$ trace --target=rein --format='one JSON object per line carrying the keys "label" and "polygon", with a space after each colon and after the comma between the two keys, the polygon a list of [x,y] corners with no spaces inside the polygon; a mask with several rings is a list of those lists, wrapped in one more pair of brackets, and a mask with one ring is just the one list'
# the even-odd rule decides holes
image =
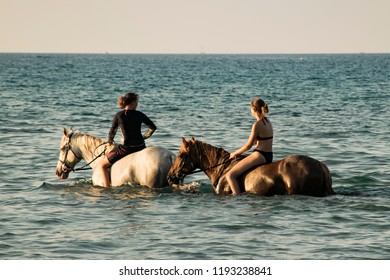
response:
{"label": "rein", "polygon": [[[70,168],[68,164],[66,163],[67,159],[68,152],[71,151],[74,155],[74,156],[80,160],[82,159],[73,151],[71,144],[71,139],[73,135],[73,133],[72,132],[69,136],[69,138],[68,143],[64,146],[66,147],[66,151],[64,159],[59,161],[70,171],[76,172],[77,171],[82,171],[92,169],[89,165],[99,158],[100,157],[106,153],[107,148],[106,148],[97,156],[92,160],[83,166],[79,168]],[[108,143],[109,142],[104,142],[102,143],[96,147],[94,153],[99,147]]]}
{"label": "rein", "polygon": [[[92,163],[100,157],[104,155],[107,149],[105,148],[101,153],[92,160],[83,166],[79,168],[74,169],[74,168],[70,171],[77,172],[75,171],[80,171],[89,170],[93,168],[89,165]],[[96,150],[96,149],[103,145],[107,144],[109,142],[103,142],[103,143],[99,145],[95,148],[95,152]]]}
{"label": "rein", "polygon": [[210,170],[219,166],[223,165],[232,161],[232,159],[228,159],[228,160],[222,162],[216,165],[209,167],[205,169],[199,169],[189,172],[185,174],[186,176],[189,175],[202,172],[209,170]]}
{"label": "rein", "polygon": [[[226,160],[217,164],[204,169],[199,168],[198,170],[194,170],[186,174],[184,174],[185,176],[201,172],[206,172],[204,171],[210,170],[225,164],[231,162],[233,159],[230,158]],[[199,157],[200,159],[202,156],[200,152],[200,148],[198,143],[197,145],[197,149]],[[192,160],[191,163],[192,165]]]}

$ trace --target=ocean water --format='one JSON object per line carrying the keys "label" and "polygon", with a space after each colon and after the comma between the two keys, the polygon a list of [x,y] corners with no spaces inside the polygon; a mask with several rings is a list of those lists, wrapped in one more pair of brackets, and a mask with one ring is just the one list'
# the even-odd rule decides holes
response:
{"label": "ocean water", "polygon": [[[390,259],[390,111],[390,54],[318,55],[136,55],[18,54],[0,54],[0,93],[1,99],[0,122],[0,259],[278,259]],[[255,96],[268,102],[274,129],[274,158],[278,160],[290,154],[309,155],[326,163],[331,171],[334,189],[338,195],[322,198],[295,196],[258,197],[253,195],[215,196],[212,192],[210,182],[204,174],[191,175],[184,180],[192,189],[180,191],[170,189],[152,190],[144,187],[127,185],[110,189],[92,187],[90,171],[71,173],[69,180],[58,180],[54,174],[63,126],[106,139],[113,115],[118,111],[117,98],[130,89],[140,94],[139,109],[147,114],[158,126],[158,130],[147,142],[147,146],[161,146],[178,153],[182,137],[194,137],[230,151],[239,148],[247,140],[253,120],[248,106]]]}

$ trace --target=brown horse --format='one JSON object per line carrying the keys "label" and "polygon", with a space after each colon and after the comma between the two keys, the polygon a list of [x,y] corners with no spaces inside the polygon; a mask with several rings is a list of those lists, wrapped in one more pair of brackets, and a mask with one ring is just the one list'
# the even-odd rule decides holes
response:
{"label": "brown horse", "polygon": [[[317,160],[307,156],[297,155],[291,155],[279,161],[259,166],[248,171],[239,178],[241,192],[246,192],[261,195],[282,195],[284,194],[295,195],[323,196],[336,194],[332,188],[332,179],[329,170],[326,165]],[[179,184],[183,180],[185,176],[197,172],[194,170],[199,169],[205,173],[210,179],[212,183],[213,190],[215,194],[232,194],[231,189],[224,175],[243,157],[230,160],[230,153],[221,148],[218,148],[206,143],[194,139],[188,140],[182,138],[183,143],[177,157],[168,174],[168,182],[172,185]]]}

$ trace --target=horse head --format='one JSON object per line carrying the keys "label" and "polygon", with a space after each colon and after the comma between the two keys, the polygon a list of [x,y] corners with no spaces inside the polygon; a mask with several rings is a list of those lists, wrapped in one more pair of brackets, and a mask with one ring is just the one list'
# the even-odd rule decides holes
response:
{"label": "horse head", "polygon": [[68,130],[64,127],[63,132],[64,134],[61,141],[60,148],[59,159],[56,167],[55,172],[58,178],[63,179],[67,179],[71,171],[74,170],[75,165],[82,159],[79,150],[72,145],[72,137],[79,132],[74,132],[71,128]]}
{"label": "horse head", "polygon": [[174,184],[178,184],[183,182],[185,176],[191,174],[195,169],[199,167],[199,164],[197,158],[198,150],[196,146],[196,140],[193,138],[187,141],[183,136],[182,141],[182,145],[176,158],[169,171],[167,179],[170,185]]}

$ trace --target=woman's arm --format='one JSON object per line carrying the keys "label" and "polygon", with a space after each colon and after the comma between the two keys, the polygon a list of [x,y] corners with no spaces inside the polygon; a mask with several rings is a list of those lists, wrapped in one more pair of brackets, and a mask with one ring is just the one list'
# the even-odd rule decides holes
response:
{"label": "woman's arm", "polygon": [[257,129],[256,122],[252,127],[251,133],[246,144],[244,145],[239,149],[230,154],[230,158],[234,158],[234,157],[238,156],[247,151],[256,143]]}
{"label": "woman's arm", "polygon": [[144,117],[143,122],[149,127],[148,131],[142,136],[144,137],[142,138],[147,139],[152,136],[152,135],[156,130],[157,128],[155,124],[144,114],[143,113]]}
{"label": "woman's arm", "polygon": [[113,117],[112,125],[109,132],[108,142],[111,144],[115,143],[114,142],[114,139],[119,125],[118,122],[116,114],[114,118]]}
{"label": "woman's arm", "polygon": [[155,131],[156,129],[149,128],[147,132],[143,135],[143,139],[145,140],[152,136],[152,135]]}

